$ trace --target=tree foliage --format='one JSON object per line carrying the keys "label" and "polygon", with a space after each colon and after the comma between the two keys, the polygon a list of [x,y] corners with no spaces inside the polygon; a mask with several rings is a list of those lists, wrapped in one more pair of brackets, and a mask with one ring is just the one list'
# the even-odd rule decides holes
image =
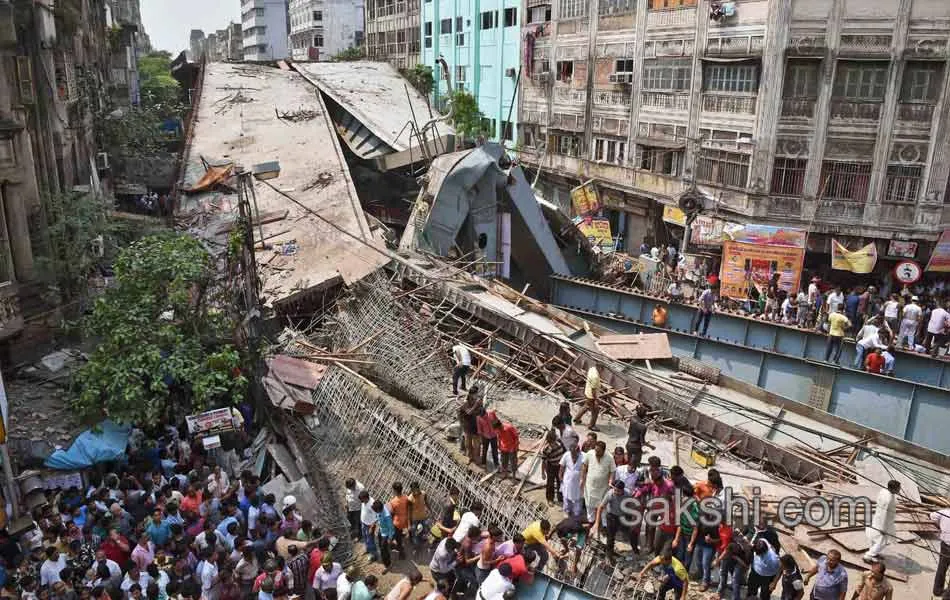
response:
{"label": "tree foliage", "polygon": [[121,251],[115,262],[115,283],[95,304],[90,314],[83,319],[84,332],[100,341],[88,362],[77,372],[72,408],[83,418],[97,419],[106,416],[118,422],[151,422],[220,405],[236,403],[244,397],[248,381],[241,373],[242,355],[231,343],[236,325],[220,307],[214,282],[215,265],[211,257],[196,239],[183,234],[166,232],[145,237]]}
{"label": "tree foliage", "polygon": [[353,46],[341,51],[332,57],[332,61],[336,62],[357,61],[365,58],[364,51],[362,47]]}
{"label": "tree foliage", "polygon": [[488,133],[484,130],[484,116],[479,109],[476,100],[472,94],[464,91],[456,91],[451,96],[451,106],[452,118],[451,120],[457,134],[464,138],[470,139],[480,134]]}
{"label": "tree foliage", "polygon": [[434,82],[433,69],[427,65],[418,64],[412,69],[407,70],[405,69],[401,70],[401,74],[408,80],[410,84],[420,92],[423,96],[428,97],[434,88]]}
{"label": "tree foliage", "polygon": [[164,106],[174,109],[179,109],[180,87],[179,82],[171,76],[170,67],[172,58],[169,52],[163,51],[157,51],[146,55],[138,59],[138,70],[143,104],[150,106]]}

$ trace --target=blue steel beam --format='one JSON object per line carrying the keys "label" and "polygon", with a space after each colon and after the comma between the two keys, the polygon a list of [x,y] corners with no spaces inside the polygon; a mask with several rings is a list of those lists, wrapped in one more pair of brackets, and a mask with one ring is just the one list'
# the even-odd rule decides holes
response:
{"label": "blue steel beam", "polygon": [[[656,328],[625,316],[625,304],[640,300],[607,287],[579,285],[563,279],[555,282],[554,301],[559,308],[582,314],[590,320],[621,333],[666,331],[674,355],[693,358],[717,366],[724,375],[755,385],[784,398],[808,405],[812,387],[820,370],[831,371],[832,381],[827,412],[859,424],[943,453],[950,453],[950,436],[945,435],[950,428],[950,390],[900,379],[872,374],[805,358],[780,353],[773,349],[745,346],[722,338],[694,336],[687,331]],[[605,306],[622,310],[601,310]],[[647,303],[638,302],[640,310]],[[747,324],[733,323],[737,328]],[[762,324],[752,322],[751,327]]]}
{"label": "blue steel beam", "polygon": [[[695,306],[668,302],[664,299],[648,296],[628,287],[611,285],[585,279],[554,276],[554,303],[583,307],[595,312],[616,313],[634,321],[650,324],[652,320],[652,306],[661,302],[668,307],[668,330],[690,332]],[[819,361],[823,359],[827,336],[816,332],[723,312],[718,312],[712,319],[708,333],[709,337],[729,341],[743,346],[768,350],[795,357]],[[950,387],[950,362],[915,353],[898,351],[894,378],[941,388]],[[851,364],[855,356],[853,344],[848,344],[842,352],[842,364]],[[609,294],[598,294],[598,290],[605,291]]]}

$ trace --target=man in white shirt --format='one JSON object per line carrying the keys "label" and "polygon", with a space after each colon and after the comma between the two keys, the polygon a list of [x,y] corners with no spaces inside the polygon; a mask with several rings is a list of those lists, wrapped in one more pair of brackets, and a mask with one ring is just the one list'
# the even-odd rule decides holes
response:
{"label": "man in white shirt", "polygon": [[120,589],[125,592],[128,593],[130,587],[134,584],[139,584],[142,590],[146,590],[152,578],[144,571],[140,570],[138,566],[133,564],[126,574],[120,585]]}
{"label": "man in white shirt", "polygon": [[880,561],[880,553],[894,535],[896,531],[896,507],[901,486],[897,480],[890,480],[886,489],[881,489],[877,498],[872,519],[871,526],[866,528],[866,535],[871,546],[863,557],[864,562],[872,563]]}
{"label": "man in white shirt", "polygon": [[451,350],[455,364],[453,371],[452,379],[453,395],[458,395],[459,387],[459,382],[461,382],[461,391],[467,391],[467,383],[466,379],[472,365],[471,353],[467,347],[461,344],[456,344]]}
{"label": "man in white shirt", "polygon": [[344,483],[345,491],[345,500],[351,536],[354,541],[360,539],[360,527],[361,505],[359,498],[359,494],[365,489],[362,483],[352,478],[347,478]]}
{"label": "man in white shirt", "polygon": [[919,299],[917,296],[912,296],[911,302],[904,307],[896,344],[913,348],[915,345],[915,338],[922,311],[921,307],[918,305]]}
{"label": "man in white shirt", "polygon": [[471,527],[479,527],[480,523],[479,519],[483,509],[482,503],[478,502],[474,502],[470,510],[464,513],[460,519],[455,531],[452,536],[454,540],[460,544],[468,534]]}
{"label": "man in white shirt", "polygon": [[374,500],[365,489],[358,493],[357,497],[360,503],[360,513],[361,533],[367,553],[375,560],[378,552],[375,541],[375,536],[373,530],[373,526],[378,522],[378,515],[372,508]]}
{"label": "man in white shirt", "polygon": [[877,319],[876,317],[869,320],[859,331],[856,336],[855,357],[853,364],[853,369],[861,369],[864,364],[864,359],[867,352],[876,348],[886,348],[886,345],[882,344],[880,339],[879,328],[877,325]]}
{"label": "man in white shirt", "polygon": [[512,567],[507,564],[502,564],[497,569],[493,569],[479,587],[478,592],[476,596],[478,600],[505,600],[507,592],[514,590],[514,585],[512,581]]}
{"label": "man in white shirt", "polygon": [[195,567],[195,573],[198,577],[201,585],[201,600],[211,600],[212,596],[212,589],[217,582],[218,570],[214,560],[214,553],[210,551],[205,551],[201,562]]}
{"label": "man in white shirt", "polygon": [[883,308],[885,321],[893,331],[899,327],[899,316],[900,304],[897,294],[891,294],[888,300],[884,303]]}
{"label": "man in white shirt", "polygon": [[40,586],[50,587],[61,580],[60,576],[60,572],[66,568],[66,556],[61,554],[55,547],[51,546],[46,549],[46,559],[42,564],[40,568]]}
{"label": "man in white shirt", "polygon": [[927,329],[929,345],[925,343],[928,347],[932,356],[936,356],[939,348],[946,344],[948,331],[950,331],[950,313],[943,307],[938,305],[931,313]]}

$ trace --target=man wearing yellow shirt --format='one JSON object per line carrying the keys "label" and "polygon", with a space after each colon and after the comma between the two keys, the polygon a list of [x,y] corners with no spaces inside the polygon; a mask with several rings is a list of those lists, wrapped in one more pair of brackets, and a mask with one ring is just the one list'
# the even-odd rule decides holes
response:
{"label": "man wearing yellow shirt", "polygon": [[850,320],[840,312],[840,306],[833,306],[828,317],[829,332],[826,347],[824,362],[828,362],[834,353],[834,362],[838,365],[841,354],[842,344],[845,333],[851,326]]}
{"label": "man wearing yellow shirt", "polygon": [[574,419],[577,424],[582,424],[582,417],[590,410],[591,416],[589,429],[592,431],[599,431],[596,425],[599,412],[599,396],[601,385],[600,375],[596,367],[592,365],[587,372],[585,388],[585,401],[584,405]]}
{"label": "man wearing yellow shirt", "polygon": [[541,558],[536,568],[539,570],[543,569],[547,564],[549,555],[553,555],[557,561],[567,555],[557,551],[547,539],[551,532],[551,525],[548,520],[543,519],[529,524],[523,532],[525,546],[524,547],[525,551],[532,550]]}

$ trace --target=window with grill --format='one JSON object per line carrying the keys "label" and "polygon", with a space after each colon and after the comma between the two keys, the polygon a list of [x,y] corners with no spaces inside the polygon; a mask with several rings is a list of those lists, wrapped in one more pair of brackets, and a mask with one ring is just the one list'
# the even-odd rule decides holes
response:
{"label": "window with grill", "polygon": [[567,82],[572,80],[574,69],[574,61],[556,61],[556,77],[558,81]]}
{"label": "window with grill", "polygon": [[313,38],[313,46],[317,48],[320,48],[324,46],[324,39],[322,35],[315,35]]}
{"label": "window with grill", "polygon": [[486,30],[494,28],[496,25],[495,21],[496,17],[495,11],[487,11],[481,13],[481,23],[480,30]]}
{"label": "window with grill", "polygon": [[599,15],[604,16],[634,12],[636,8],[636,0],[600,0],[598,4]]}
{"label": "window with grill", "polygon": [[906,64],[904,71],[900,98],[900,102],[934,103],[938,100],[940,92],[940,86],[943,80],[944,63],[937,62],[911,61]]}
{"label": "window with grill", "polygon": [[557,153],[563,155],[577,157],[579,153],[580,145],[579,138],[575,136],[561,135],[554,135],[555,141],[554,147]]}
{"label": "window with grill", "polygon": [[452,21],[451,17],[446,19],[442,19],[440,23],[440,34],[452,34]]}
{"label": "window with grill", "polygon": [[745,63],[738,64],[734,63],[727,64],[719,63],[705,64],[704,71],[704,91],[715,92],[757,93],[759,69],[757,64]]}
{"label": "window with grill", "polygon": [[651,172],[670,175],[678,175],[684,152],[670,149],[641,146],[640,168]]}
{"label": "window with grill", "polygon": [[546,22],[551,20],[551,5],[545,5],[543,6],[537,6],[529,8],[529,23]]}
{"label": "window with grill", "polygon": [[615,73],[632,73],[634,68],[634,61],[631,59],[619,59],[615,61]]}
{"label": "window with grill", "polygon": [[786,66],[783,94],[784,98],[818,98],[818,88],[820,61],[810,60],[789,60]]}
{"label": "window with grill", "polygon": [[916,203],[922,175],[922,166],[890,165],[887,169],[884,202],[893,203],[904,203],[911,204]]}
{"label": "window with grill", "polygon": [[888,62],[878,62],[840,61],[837,66],[833,92],[835,98],[859,101],[883,101],[886,92],[888,68]]}
{"label": "window with grill", "polygon": [[322,21],[322,11],[313,11],[312,14],[312,20],[315,21]]}
{"label": "window with grill", "polygon": [[821,182],[821,191],[820,199],[862,203],[867,201],[871,171],[871,163],[850,163],[834,161],[824,161],[822,165]]}
{"label": "window with grill", "polygon": [[587,14],[588,0],[559,0],[559,19],[568,19],[582,17]]}
{"label": "window with grill", "polygon": [[607,138],[595,138],[592,156],[592,160],[597,161],[606,162],[616,164],[623,164],[625,160],[626,142]]}
{"label": "window with grill", "polygon": [[432,48],[433,42],[432,38],[433,32],[433,22],[424,22],[424,48]]}
{"label": "window with grill", "polygon": [[513,141],[513,127],[511,122],[507,121],[502,121],[502,139],[509,141]]}
{"label": "window with grill", "polygon": [[775,158],[771,186],[771,193],[783,196],[801,196],[803,192],[807,159],[783,158]]}
{"label": "window with grill", "polygon": [[746,154],[725,151],[704,149],[697,168],[697,180],[709,183],[738,188],[745,188],[748,181],[750,156]]}
{"label": "window with grill", "polygon": [[467,70],[466,66],[459,65],[455,67],[455,76],[456,82],[463,83],[466,81],[466,74]]}
{"label": "window with grill", "polygon": [[642,87],[644,91],[685,91],[690,89],[692,65],[690,59],[677,59],[673,60],[652,60],[644,61],[643,68]]}
{"label": "window with grill", "polygon": [[504,27],[510,27],[517,26],[517,8],[504,8]]}

